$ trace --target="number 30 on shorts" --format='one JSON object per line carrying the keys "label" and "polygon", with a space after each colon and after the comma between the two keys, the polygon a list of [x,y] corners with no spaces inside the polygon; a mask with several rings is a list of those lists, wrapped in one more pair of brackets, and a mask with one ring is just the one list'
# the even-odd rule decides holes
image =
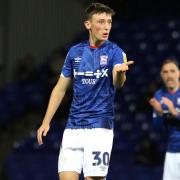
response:
{"label": "number 30 on shorts", "polygon": [[91,164],[94,166],[98,166],[102,164],[103,162],[103,165],[107,166],[109,163],[109,153],[107,152],[101,153],[103,152],[97,151],[93,151],[92,154],[94,157],[94,162]]}

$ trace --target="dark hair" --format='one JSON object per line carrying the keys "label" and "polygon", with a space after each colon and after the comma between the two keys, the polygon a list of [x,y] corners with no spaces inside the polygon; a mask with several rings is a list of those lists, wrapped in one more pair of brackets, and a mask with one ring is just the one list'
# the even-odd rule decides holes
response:
{"label": "dark hair", "polygon": [[89,5],[85,11],[85,15],[84,19],[85,21],[91,19],[91,17],[95,14],[106,13],[112,15],[112,16],[115,15],[115,11],[106,5],[105,5],[101,3],[92,3],[90,6]]}
{"label": "dark hair", "polygon": [[164,60],[161,67],[162,67],[167,64],[171,63],[175,64],[179,69],[179,64],[177,60],[174,58],[168,58]]}

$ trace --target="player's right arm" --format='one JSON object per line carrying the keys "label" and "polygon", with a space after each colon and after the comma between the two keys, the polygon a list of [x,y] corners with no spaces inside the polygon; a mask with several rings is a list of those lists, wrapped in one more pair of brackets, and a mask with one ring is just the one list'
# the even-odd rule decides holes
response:
{"label": "player's right arm", "polygon": [[164,130],[164,121],[165,119],[163,115],[163,109],[159,101],[154,97],[149,100],[149,104],[153,107],[153,111],[152,122],[154,129],[159,130],[157,131],[161,130]]}
{"label": "player's right arm", "polygon": [[129,64],[130,65],[134,63],[134,61],[128,61],[127,63],[127,57],[126,55],[121,48],[120,48],[116,45],[113,53],[112,62],[113,62],[112,75],[113,84],[115,88],[121,88],[124,84],[126,80],[126,72],[127,72],[129,68]]}
{"label": "player's right arm", "polygon": [[48,132],[50,127],[50,123],[53,117],[59,106],[62,101],[67,89],[69,86],[71,82],[71,78],[70,77],[66,77],[60,76],[59,80],[58,81],[52,91],[49,101],[46,113],[45,114],[44,118],[40,127],[37,132],[37,137],[38,143],[39,145],[43,144],[42,137],[42,136],[46,136],[46,135]]}

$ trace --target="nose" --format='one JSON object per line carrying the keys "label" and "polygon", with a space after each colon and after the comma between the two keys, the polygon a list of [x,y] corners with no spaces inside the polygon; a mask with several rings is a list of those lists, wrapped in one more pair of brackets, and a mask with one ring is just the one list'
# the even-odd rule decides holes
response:
{"label": "nose", "polygon": [[173,78],[173,74],[170,72],[167,73],[167,78]]}
{"label": "nose", "polygon": [[109,30],[111,28],[111,24],[108,22],[106,22],[104,28],[106,29],[104,30]]}

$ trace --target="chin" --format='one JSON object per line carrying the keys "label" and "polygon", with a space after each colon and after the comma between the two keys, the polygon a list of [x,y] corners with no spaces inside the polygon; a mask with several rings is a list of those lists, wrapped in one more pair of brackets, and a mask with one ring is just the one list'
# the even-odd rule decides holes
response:
{"label": "chin", "polygon": [[101,41],[105,41],[109,39],[107,38],[102,38]]}

